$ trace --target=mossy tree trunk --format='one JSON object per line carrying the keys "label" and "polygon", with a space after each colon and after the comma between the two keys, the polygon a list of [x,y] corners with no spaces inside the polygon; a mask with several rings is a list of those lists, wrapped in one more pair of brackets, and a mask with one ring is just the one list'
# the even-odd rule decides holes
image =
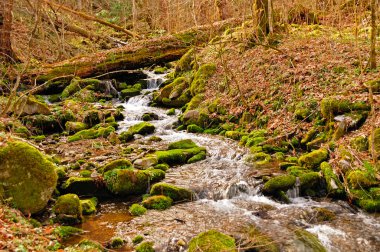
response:
{"label": "mossy tree trunk", "polygon": [[32,83],[36,81],[39,83],[45,82],[58,77],[91,77],[119,70],[133,70],[179,59],[184,54],[192,47],[207,42],[216,35],[225,31],[225,29],[235,26],[242,22],[238,19],[231,19],[212,24],[198,27],[175,34],[162,37],[145,40],[132,43],[123,47],[100,52],[93,54],[80,56],[55,64],[45,66],[39,69],[32,70],[23,76],[23,80]]}

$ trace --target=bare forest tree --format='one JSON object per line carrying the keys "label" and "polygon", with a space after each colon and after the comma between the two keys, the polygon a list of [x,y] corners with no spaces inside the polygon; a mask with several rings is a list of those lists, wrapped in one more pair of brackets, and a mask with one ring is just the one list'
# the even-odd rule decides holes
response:
{"label": "bare forest tree", "polygon": [[11,45],[12,20],[12,16],[13,0],[2,0],[0,3],[0,58],[6,61],[8,61],[12,60],[14,56]]}
{"label": "bare forest tree", "polygon": [[377,10],[378,6],[377,4],[377,0],[371,0],[371,44],[370,55],[369,66],[371,69],[375,69],[377,64],[376,63],[376,39],[377,27],[376,23],[377,15]]}

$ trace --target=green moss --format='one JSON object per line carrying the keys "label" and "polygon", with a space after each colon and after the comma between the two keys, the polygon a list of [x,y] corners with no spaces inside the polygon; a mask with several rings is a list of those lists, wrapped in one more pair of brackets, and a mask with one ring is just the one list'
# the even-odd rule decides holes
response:
{"label": "green moss", "polygon": [[307,231],[302,229],[299,229],[294,232],[299,241],[303,243],[305,247],[305,251],[324,252],[326,252],[326,250],[315,235]]}
{"label": "green moss", "polygon": [[206,152],[201,152],[197,154],[190,158],[187,162],[188,164],[193,163],[206,159]]}
{"label": "green moss", "polygon": [[301,140],[301,144],[304,145],[305,145],[314,139],[315,135],[316,136],[318,132],[315,128],[310,129],[306,134],[305,134]]}
{"label": "green moss", "polygon": [[364,103],[359,102],[353,103],[352,103],[347,100],[341,100],[334,98],[324,98],[321,102],[321,112],[324,118],[330,120],[336,115],[342,114],[353,111],[354,110],[369,110],[370,106]]}
{"label": "green moss", "polygon": [[366,172],[359,170],[354,170],[350,172],[349,172],[347,176],[347,180],[351,188],[357,189],[368,188],[370,187],[378,184],[378,182]]}
{"label": "green moss", "polygon": [[82,208],[81,203],[79,197],[75,194],[66,194],[61,196],[60,196],[53,207],[53,211],[57,216],[57,221],[71,224],[80,223],[82,220]]}
{"label": "green moss", "polygon": [[258,152],[247,156],[246,161],[255,165],[256,166],[262,166],[268,164],[271,160],[271,156],[269,154],[262,152]]}
{"label": "green moss", "polygon": [[149,181],[153,183],[158,182],[164,179],[165,177],[165,172],[163,170],[151,168],[149,168],[141,171],[143,172],[141,173],[145,173],[149,177]]}
{"label": "green moss", "polygon": [[155,67],[153,71],[154,71],[155,74],[164,74],[167,70],[167,68],[166,67],[162,67],[158,66],[159,67]]}
{"label": "green moss", "polygon": [[83,130],[78,132],[72,136],[69,136],[68,138],[68,142],[72,142],[87,139],[93,139],[101,137],[108,137],[111,133],[115,131],[115,128],[111,126],[110,126],[106,128],[101,127],[97,129],[93,129]]}
{"label": "green moss", "polygon": [[245,146],[247,147],[251,147],[256,146],[261,143],[265,141],[267,139],[264,137],[249,137],[246,142]]}
{"label": "green moss", "polygon": [[318,173],[320,172],[307,172],[303,174],[300,174],[299,179],[300,179],[301,191],[302,194],[307,193],[309,189],[313,189],[311,190],[317,189],[321,182],[321,175]]}
{"label": "green moss", "polygon": [[154,248],[153,247],[154,243],[152,242],[142,242],[140,245],[135,248],[136,252],[155,252]]}
{"label": "green moss", "polygon": [[44,135],[41,135],[37,136],[31,136],[30,139],[32,139],[37,142],[41,142],[45,140],[46,138],[46,136]]}
{"label": "green moss", "polygon": [[287,168],[294,166],[296,166],[296,163],[290,162],[283,162],[279,163],[279,168],[282,170],[287,170]]}
{"label": "green moss", "polygon": [[170,208],[173,202],[174,201],[170,198],[166,196],[162,195],[155,195],[157,196],[152,196],[145,199],[142,203],[144,207],[148,209],[163,210]]}
{"label": "green moss", "polygon": [[363,199],[358,201],[358,205],[363,209],[368,212],[373,213],[379,213],[380,211],[380,200],[378,199],[372,200],[374,199]]}
{"label": "green moss", "polygon": [[372,80],[365,83],[365,84],[369,90],[371,88],[373,93],[380,93],[380,79],[376,79],[378,80]]}
{"label": "green moss", "polygon": [[124,99],[130,98],[136,96],[140,94],[141,90],[141,88],[132,87],[128,87],[130,88],[124,89],[120,92],[121,97]]}
{"label": "green moss", "polygon": [[320,164],[321,170],[326,182],[328,193],[329,195],[333,197],[342,198],[345,196],[345,192],[343,184],[341,183],[339,179],[334,172],[333,169],[329,163],[325,162],[324,162]]}
{"label": "green moss", "polygon": [[78,235],[83,233],[83,230],[81,229],[70,226],[59,226],[54,229],[53,234],[59,238],[64,240],[74,235]]}
{"label": "green moss", "polygon": [[308,171],[307,169],[299,166],[291,166],[287,168],[286,171],[288,174],[298,177]]}
{"label": "green moss", "polygon": [[240,140],[241,136],[241,133],[238,131],[226,131],[225,134],[226,137],[234,140]]}
{"label": "green moss", "polygon": [[96,213],[96,207],[98,203],[98,201],[96,197],[93,197],[93,198],[82,200],[80,201],[82,209],[82,214],[85,215],[90,215]]}
{"label": "green moss", "polygon": [[35,148],[27,143],[14,141],[14,142],[9,141],[6,145],[0,148],[0,197],[7,200],[15,207],[27,214],[32,213],[36,213],[44,209],[56,186],[57,182],[56,166],[52,163],[40,152]]}
{"label": "green moss", "polygon": [[205,130],[201,127],[195,124],[190,124],[192,125],[188,125],[187,128],[187,132],[194,133],[203,133],[204,131]]}
{"label": "green moss", "polygon": [[[26,116],[22,118],[23,123],[29,128],[33,129],[35,132],[40,133],[48,133],[61,132],[62,130],[60,123],[53,115],[32,115],[30,116]],[[18,132],[17,129],[16,132]]]}
{"label": "green moss", "polygon": [[35,97],[31,96],[25,96],[18,99],[17,100],[13,105],[12,110],[15,114],[23,116],[28,115],[34,115],[38,114],[47,115],[51,114],[51,112],[49,108],[45,103],[38,101]]}
{"label": "green moss", "polygon": [[210,230],[205,232],[201,233],[195,237],[189,242],[189,246],[188,251],[191,252],[200,252],[204,251],[213,252],[217,252],[221,251],[228,252],[236,251],[237,247],[236,249],[235,239],[229,236],[214,230]]}
{"label": "green moss", "polygon": [[154,185],[153,185],[150,192],[151,195],[164,195],[171,198],[174,202],[185,201],[189,201],[193,200],[194,197],[193,192],[187,189],[175,186],[170,184],[164,183],[158,183]]}
{"label": "green moss", "polygon": [[80,173],[79,173],[81,177],[86,178],[87,178],[91,177],[92,171],[86,170],[82,170],[84,171],[80,171]]}
{"label": "green moss", "polygon": [[157,164],[158,162],[158,161],[157,157],[153,155],[154,156],[147,155],[147,156],[135,160],[133,166],[138,169],[146,169],[151,167]]}
{"label": "green moss", "polygon": [[134,139],[134,138],[133,134],[128,131],[125,131],[121,133],[118,138],[119,138],[119,139],[122,143],[126,143]]}
{"label": "green moss", "polygon": [[126,159],[118,159],[110,162],[98,169],[99,172],[104,173],[111,170],[116,169],[124,169],[131,168],[132,166],[132,164],[130,160]]}
{"label": "green moss", "polygon": [[141,243],[144,239],[144,237],[140,235],[135,236],[132,240],[132,243],[135,245]]}
{"label": "green moss", "polygon": [[122,196],[137,195],[145,193],[148,188],[149,184],[149,175],[143,171],[132,169],[116,169],[109,171],[104,174],[104,180],[106,184],[107,189],[114,193],[114,194]]}
{"label": "green moss", "polygon": [[85,196],[92,195],[97,191],[97,187],[96,182],[95,180],[91,178],[75,177],[70,177],[61,187],[64,192],[70,193],[74,193],[82,196],[83,195]]}
{"label": "green moss", "polygon": [[145,122],[141,122],[141,123],[136,124],[132,126],[127,131],[133,135],[135,134],[146,135],[154,133],[155,127],[155,126],[149,123]]}
{"label": "green moss", "polygon": [[195,50],[193,49],[191,49],[183,55],[177,63],[176,68],[176,73],[179,73],[192,70],[193,66],[193,64],[192,63],[195,58]]}
{"label": "green moss", "polygon": [[144,206],[142,206],[139,204],[134,204],[129,207],[129,213],[134,216],[140,216],[145,214],[147,210]]}
{"label": "green moss", "polygon": [[350,142],[350,146],[354,149],[358,151],[364,152],[362,151],[367,151],[369,146],[368,138],[364,136],[360,136],[353,138]]}
{"label": "green moss", "polygon": [[170,165],[180,164],[184,164],[192,157],[200,153],[201,152],[205,152],[205,148],[197,147],[193,148],[187,149],[175,149],[164,151],[159,151],[155,152],[155,154],[157,158],[159,163],[166,163]]}
{"label": "green moss", "polygon": [[318,170],[319,168],[319,166],[322,162],[327,160],[329,155],[327,150],[322,148],[320,149],[319,149],[303,155],[299,157],[298,162],[300,165],[310,169]]}
{"label": "green moss", "polygon": [[90,85],[99,85],[100,81],[96,79],[87,79],[73,78],[70,83],[63,91],[61,97],[64,98],[68,98],[68,97],[85,88]]}
{"label": "green moss", "polygon": [[154,166],[155,169],[159,169],[166,172],[169,168],[170,168],[168,164],[162,163],[163,164],[158,164]]}
{"label": "green moss", "polygon": [[184,139],[186,140],[182,140],[175,142],[171,143],[168,147],[169,150],[174,149],[188,149],[198,147],[191,139]]}
{"label": "green moss", "polygon": [[109,244],[109,247],[112,249],[119,249],[123,247],[125,243],[125,242],[122,238],[118,237],[114,237],[116,238],[112,238]]}
{"label": "green moss", "polygon": [[272,195],[277,193],[280,191],[286,191],[294,186],[296,181],[296,177],[291,175],[282,175],[270,179],[265,183],[263,189],[263,193]]}
{"label": "green moss", "polygon": [[175,108],[172,108],[168,110],[166,114],[170,116],[173,115],[175,115]]}
{"label": "green moss", "polygon": [[216,72],[216,68],[215,64],[207,64],[200,66],[200,67],[196,73],[192,82],[190,86],[190,90],[193,97],[194,96],[198,94],[204,93],[207,80]]}
{"label": "green moss", "polygon": [[97,242],[85,239],[86,240],[82,240],[77,246],[79,249],[79,251],[96,252],[101,252],[105,251],[105,250],[101,244]]}

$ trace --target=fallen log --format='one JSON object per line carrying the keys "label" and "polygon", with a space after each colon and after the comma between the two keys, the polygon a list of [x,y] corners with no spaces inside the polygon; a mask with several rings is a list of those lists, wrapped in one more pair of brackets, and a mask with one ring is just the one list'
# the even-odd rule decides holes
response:
{"label": "fallen log", "polygon": [[43,83],[50,80],[65,76],[77,76],[83,78],[94,76],[117,70],[133,70],[179,59],[191,46],[198,46],[209,41],[212,38],[224,31],[229,27],[233,27],[241,23],[241,20],[235,19],[231,19],[212,24],[193,28],[176,34],[134,42],[122,47],[87,55],[78,56],[68,60],[54,64],[43,66],[41,68],[32,70],[26,73],[23,77],[23,81],[31,83]]}

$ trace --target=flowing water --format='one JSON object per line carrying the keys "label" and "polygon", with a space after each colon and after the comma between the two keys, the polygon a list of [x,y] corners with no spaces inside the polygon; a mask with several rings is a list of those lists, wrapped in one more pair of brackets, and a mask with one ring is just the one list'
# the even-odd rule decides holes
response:
{"label": "flowing water", "polygon": [[[164,181],[191,189],[197,193],[198,200],[173,206],[169,209],[164,211],[149,210],[146,214],[140,217],[131,218],[128,214],[125,204],[102,203],[100,213],[88,220],[83,228],[89,232],[87,236],[99,240],[97,230],[104,228],[104,233],[100,242],[118,235],[131,243],[131,239],[138,234],[144,236],[146,240],[154,241],[156,251],[182,251],[185,249],[177,245],[178,241],[182,240],[186,242],[198,233],[211,229],[215,229],[245,239],[249,226],[254,226],[270,236],[274,241],[280,244],[281,251],[312,251],[296,238],[293,230],[304,229],[315,234],[328,251],[380,251],[380,216],[370,215],[354,210],[345,201],[331,201],[325,198],[318,201],[299,197],[299,190],[297,186],[288,192],[292,202],[288,204],[282,204],[260,194],[262,181],[255,176],[257,170],[244,161],[248,150],[240,146],[234,141],[216,136],[195,134],[173,130],[172,125],[177,120],[177,116],[168,116],[165,109],[149,107],[152,96],[152,91],[156,90],[163,81],[164,75],[157,75],[147,72],[148,89],[143,91],[142,95],[131,98],[128,102],[118,104],[125,108],[125,120],[120,123],[120,132],[141,121],[142,114],[148,112],[158,114],[158,120],[150,122],[156,126],[155,135],[161,137],[165,143],[186,139],[191,139],[199,145],[207,148],[208,156],[206,160],[169,169]],[[322,207],[331,211],[337,216],[334,220],[327,222],[315,222],[316,210]],[[151,149],[160,148],[162,143],[146,143],[149,136],[138,140],[138,144]]]}

